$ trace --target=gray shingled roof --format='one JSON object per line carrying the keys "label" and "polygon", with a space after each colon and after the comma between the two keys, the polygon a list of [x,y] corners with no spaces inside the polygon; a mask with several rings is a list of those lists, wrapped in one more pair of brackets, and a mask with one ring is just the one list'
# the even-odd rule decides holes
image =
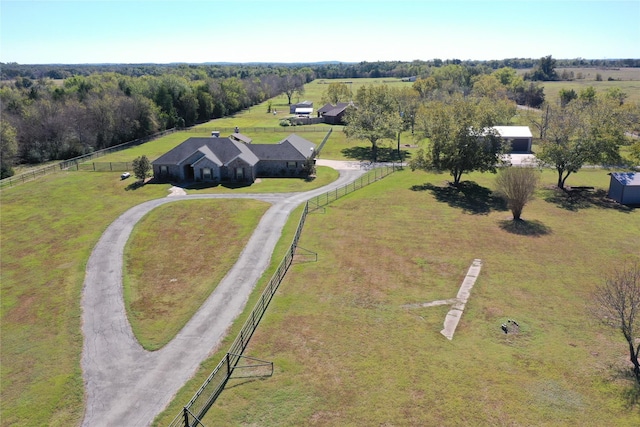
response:
{"label": "gray shingled roof", "polygon": [[307,140],[294,134],[291,134],[277,144],[253,144],[247,147],[253,151],[260,160],[303,161],[308,158],[312,153],[316,145]]}
{"label": "gray shingled roof", "polygon": [[303,160],[300,153],[293,147],[289,144],[253,144],[251,148],[254,154],[261,160]]}
{"label": "gray shingled roof", "polygon": [[280,142],[281,143],[287,141],[302,154],[305,158],[310,156],[310,154],[316,149],[316,145],[305,139],[295,134],[291,134]]}
{"label": "gray shingled roof", "polygon": [[226,163],[235,158],[243,152],[240,149],[236,144],[241,144],[226,138],[193,137],[188,139],[151,163],[156,164],[178,164],[190,156],[195,152],[200,150],[204,146],[211,150],[221,162]]}
{"label": "gray shingled roof", "polygon": [[154,161],[153,164],[178,164],[191,157],[196,151],[203,154],[196,162],[205,157],[217,164],[227,165],[230,161],[240,157],[247,163],[253,166],[261,160],[299,161],[308,158],[312,153],[316,146],[309,141],[294,134],[291,134],[277,144],[256,144],[246,145],[228,138],[220,138],[196,137],[190,138]]}

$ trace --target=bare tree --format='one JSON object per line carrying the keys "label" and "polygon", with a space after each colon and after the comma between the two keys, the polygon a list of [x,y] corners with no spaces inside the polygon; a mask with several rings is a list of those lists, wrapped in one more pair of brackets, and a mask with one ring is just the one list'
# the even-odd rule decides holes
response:
{"label": "bare tree", "polygon": [[630,266],[623,267],[615,271],[611,276],[607,278],[605,284],[597,288],[595,292],[596,314],[608,325],[620,330],[628,344],[630,360],[633,365],[633,371],[637,381],[640,385],[640,363],[638,359],[640,348],[638,333],[640,333],[640,264],[636,263]]}
{"label": "bare tree", "polygon": [[520,220],[524,206],[532,199],[540,177],[540,173],[534,167],[507,167],[501,169],[496,179],[497,191],[507,200],[507,204],[513,215],[513,221]]}

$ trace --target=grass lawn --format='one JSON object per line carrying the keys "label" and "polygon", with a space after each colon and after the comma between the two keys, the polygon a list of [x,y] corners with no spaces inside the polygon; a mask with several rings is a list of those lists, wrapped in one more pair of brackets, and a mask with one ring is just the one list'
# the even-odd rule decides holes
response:
{"label": "grass lawn", "polygon": [[136,225],[125,250],[125,278],[124,291],[126,308],[133,331],[142,346],[149,350],[159,349],[171,340],[193,315],[235,263],[263,214],[270,207],[269,203],[253,200],[192,200],[160,206],[150,212]]}
{"label": "grass lawn", "polygon": [[[299,245],[319,253],[318,262],[298,262],[291,268],[245,354],[275,363],[275,375],[269,379],[233,379],[202,422],[206,425],[533,425],[635,425],[639,424],[638,389],[629,375],[628,352],[622,338],[594,321],[589,314],[589,294],[609,270],[623,260],[637,259],[640,249],[640,212],[603,203],[599,193],[570,204],[553,190],[542,188],[524,211],[525,225],[513,228],[509,212],[487,193],[493,186],[493,174],[471,174],[462,178],[475,181],[461,195],[442,187],[449,177],[405,170],[352,194],[309,216]],[[439,335],[448,306],[409,309],[405,305],[454,297],[474,258],[482,258],[484,265],[452,342]],[[203,368],[201,374],[187,385],[158,425],[164,425],[175,416],[226,351],[225,345]],[[603,170],[576,173],[573,184],[607,189],[609,179]],[[518,321],[520,333],[505,335],[499,327],[510,318]],[[543,188],[556,182],[552,171],[544,171]],[[290,242],[291,235],[283,236],[283,246]]]}
{"label": "grass lawn", "polygon": [[[1,278],[0,284],[2,337],[0,374],[2,386],[0,396],[2,403],[0,411],[1,425],[74,425],[80,423],[84,410],[84,394],[80,360],[82,345],[80,300],[87,259],[100,236],[110,223],[129,208],[148,200],[167,196],[170,184],[149,184],[133,190],[132,180],[121,180],[118,172],[74,172],[56,173],[0,192],[1,220],[0,246]],[[337,172],[320,166],[315,180],[266,180],[257,186],[234,189],[221,187],[218,191],[245,192],[306,191],[320,186],[337,178]],[[248,218],[237,218],[235,238],[243,237],[258,218],[261,208],[251,207]],[[168,332],[161,338],[152,337],[146,345],[153,346],[174,332]],[[173,318],[169,326],[175,328],[184,318]],[[230,245],[230,251],[239,251],[241,247]],[[229,227],[232,223],[216,223],[221,227]],[[204,284],[210,288],[216,284],[211,281]],[[157,333],[152,326],[150,335]],[[232,209],[235,202],[226,207]],[[183,306],[191,302],[185,299]]]}
{"label": "grass lawn", "polygon": [[76,425],[83,415],[84,393],[80,367],[80,356],[82,347],[80,298],[87,260],[95,244],[108,225],[127,209],[148,200],[165,196],[168,186],[145,186],[136,190],[127,191],[128,182],[119,180],[119,173],[60,172],[0,192],[1,222],[0,245],[2,249],[0,259],[2,267],[1,296],[2,345],[0,351],[2,363],[0,373],[2,378],[0,419],[2,425]]}
{"label": "grass lawn", "polygon": [[[587,294],[616,260],[640,253],[640,219],[638,211],[616,209],[592,199],[570,204],[550,190],[540,190],[538,199],[523,211],[529,225],[523,229],[509,228],[508,213],[482,189],[493,187],[492,175],[466,176],[481,187],[468,187],[476,193],[461,197],[437,188],[449,177],[406,170],[358,192],[309,217],[300,245],[321,254],[318,263],[300,262],[292,268],[258,330],[247,354],[276,362],[276,375],[268,380],[233,381],[204,421],[205,425],[271,425],[468,424],[561,424],[573,419],[584,425],[637,425],[639,409],[628,402],[637,393],[622,373],[626,358],[623,340],[590,320],[585,308]],[[84,400],[80,358],[82,346],[80,300],[87,258],[107,225],[129,208],[147,200],[167,196],[169,184],[153,184],[134,189],[131,180],[121,181],[119,172],[59,172],[0,192],[1,222],[0,322],[2,326],[0,412],[1,425],[76,425],[82,420]],[[447,307],[407,310],[403,304],[453,297],[473,257],[486,262],[452,343],[439,334]],[[190,136],[208,136],[213,126],[222,128],[222,122],[204,125],[195,131],[177,133],[98,160],[127,162],[144,153],[153,160]],[[247,188],[194,188],[187,191],[243,192],[304,191],[334,180],[337,172],[320,166],[316,180],[265,180]],[[165,425],[189,399],[218,362],[242,324],[242,317],[232,328],[220,352],[202,365],[201,373],[184,387],[158,425]],[[348,140],[337,126],[321,156],[330,159],[367,159],[368,142]],[[261,206],[245,206],[249,216],[212,222],[218,227],[235,227],[225,238],[239,240],[259,215]],[[569,178],[568,184],[608,188],[608,178],[604,171],[583,171]],[[294,211],[273,259],[276,264],[289,244],[301,213]],[[154,225],[151,220],[141,224],[131,245],[152,245]],[[297,128],[249,134],[256,142],[276,142]],[[504,337],[498,326],[508,318],[518,319],[522,326],[520,335]],[[130,247],[131,275],[143,271],[140,249]],[[230,126],[249,127],[249,111],[236,115]],[[302,99],[316,100],[322,85],[313,81]],[[164,339],[152,324],[148,345],[156,345]],[[325,131],[301,133],[307,139],[319,144]],[[275,126],[265,107],[252,113]],[[169,213],[178,222],[180,215],[199,221],[187,211]],[[248,313],[260,292],[259,285],[247,306]],[[546,183],[556,182],[554,173],[545,171]],[[401,143],[414,144],[407,133]],[[396,142],[388,141],[385,148],[392,150]],[[193,210],[213,209],[214,203]],[[216,286],[213,280],[202,286]]]}

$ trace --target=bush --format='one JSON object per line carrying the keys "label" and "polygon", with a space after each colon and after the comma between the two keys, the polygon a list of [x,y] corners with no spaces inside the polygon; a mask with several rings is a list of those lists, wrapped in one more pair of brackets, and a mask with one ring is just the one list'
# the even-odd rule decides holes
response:
{"label": "bush", "polygon": [[512,167],[514,166],[501,169],[496,179],[497,189],[498,193],[504,197],[507,201],[508,206],[513,215],[513,220],[520,220],[522,211],[527,202],[531,200],[540,178],[540,172],[532,167]]}

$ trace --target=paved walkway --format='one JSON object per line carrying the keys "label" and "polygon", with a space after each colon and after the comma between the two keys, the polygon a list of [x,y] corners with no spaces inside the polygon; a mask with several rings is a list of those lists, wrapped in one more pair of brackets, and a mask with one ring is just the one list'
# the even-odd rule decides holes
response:
{"label": "paved walkway", "polygon": [[456,297],[444,300],[437,300],[423,303],[403,305],[406,308],[422,308],[446,305],[450,305],[451,308],[445,317],[443,329],[439,332],[451,341],[456,329],[462,315],[470,294],[471,289],[473,287],[482,267],[482,263],[480,259],[475,259],[470,267],[460,288]]}
{"label": "paved walkway", "polygon": [[454,334],[465,307],[469,297],[471,289],[473,287],[482,267],[482,263],[480,259],[475,259],[470,267],[464,280],[460,288],[453,304],[450,310],[447,314],[444,321],[444,328],[440,331],[447,339],[452,340]]}
{"label": "paved walkway", "polygon": [[[340,172],[339,179],[327,186],[304,193],[272,194],[200,195],[176,195],[143,203],[127,211],[110,225],[99,240],[88,260],[82,298],[82,329],[84,336],[82,364],[86,396],[86,406],[83,426],[147,426],[171,401],[177,392],[196,372],[200,365],[220,344],[232,322],[242,311],[255,285],[270,263],[272,253],[290,213],[304,201],[346,184],[360,176],[366,171],[349,164],[333,164]],[[219,199],[224,198],[250,198],[266,201],[272,204],[262,218],[238,260],[194,316],[172,341],[158,351],[150,352],[143,349],[134,336],[126,315],[123,298],[122,275],[124,247],[134,226],[146,213],[163,204],[192,199]]]}

